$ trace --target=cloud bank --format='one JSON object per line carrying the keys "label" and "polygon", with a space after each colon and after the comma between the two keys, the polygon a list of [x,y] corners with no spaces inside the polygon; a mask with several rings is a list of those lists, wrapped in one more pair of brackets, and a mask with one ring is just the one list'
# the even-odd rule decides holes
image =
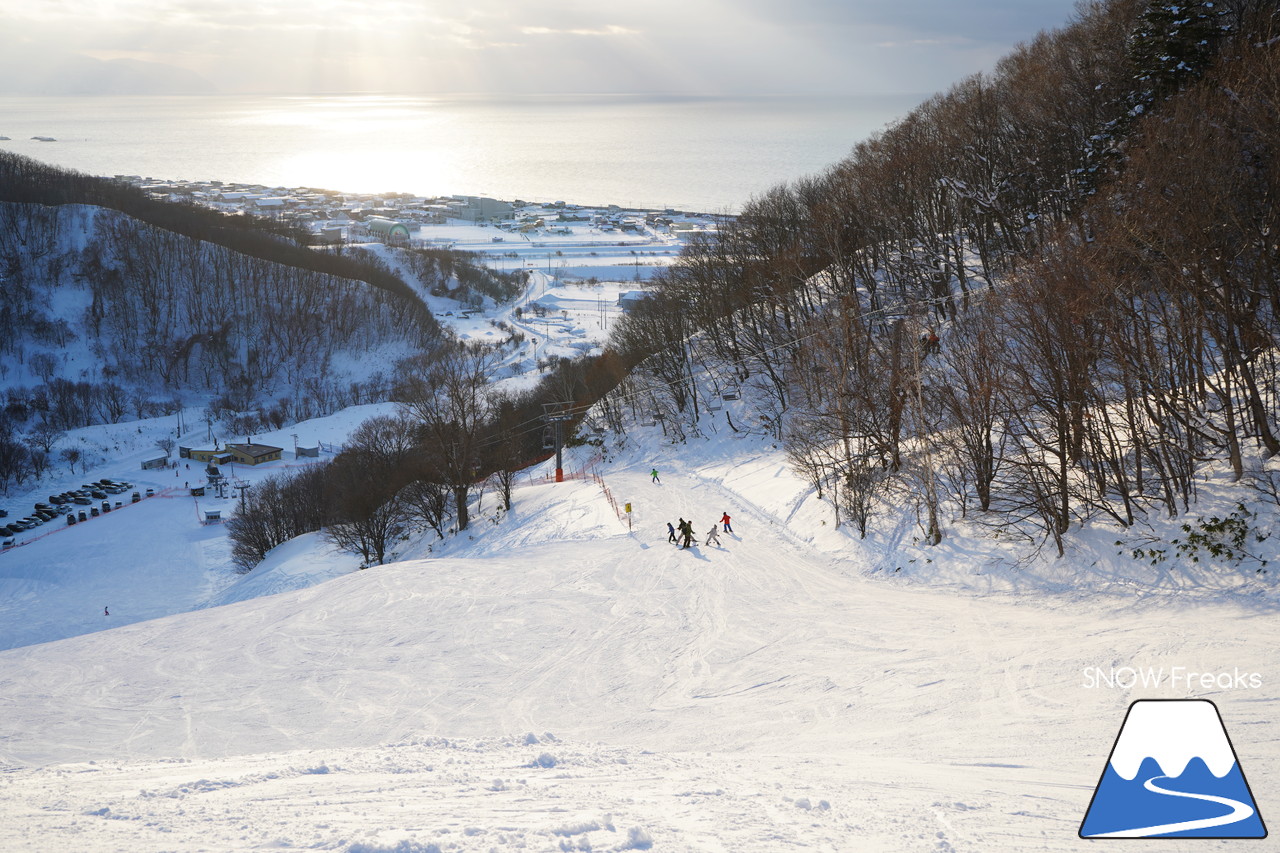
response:
{"label": "cloud bank", "polygon": [[987,67],[1017,42],[1066,21],[1074,0],[894,0],[651,0],[640,5],[561,0],[515,4],[502,0],[473,0],[466,4],[413,0],[107,0],[86,5],[65,0],[0,0],[0,15],[7,23],[0,41],[0,93],[224,91],[229,93],[468,92],[491,94],[572,93],[653,93],[703,95],[867,94],[934,91],[967,74]]}

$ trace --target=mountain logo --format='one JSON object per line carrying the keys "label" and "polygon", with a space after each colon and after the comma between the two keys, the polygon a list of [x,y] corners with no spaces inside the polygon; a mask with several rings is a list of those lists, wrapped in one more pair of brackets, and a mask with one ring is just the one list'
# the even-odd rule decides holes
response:
{"label": "mountain logo", "polygon": [[1268,834],[1215,704],[1208,700],[1136,700],[1130,706],[1078,833],[1081,838],[1265,838]]}

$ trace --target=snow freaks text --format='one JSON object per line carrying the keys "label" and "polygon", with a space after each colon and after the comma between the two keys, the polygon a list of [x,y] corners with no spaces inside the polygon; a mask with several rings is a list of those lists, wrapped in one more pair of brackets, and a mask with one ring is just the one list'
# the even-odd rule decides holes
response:
{"label": "snow freaks text", "polygon": [[1231,671],[1205,672],[1182,666],[1160,667],[1123,667],[1085,667],[1082,672],[1084,689],[1121,689],[1169,687],[1175,689],[1201,690],[1258,689],[1263,685],[1262,674],[1255,672],[1243,672],[1237,667]]}

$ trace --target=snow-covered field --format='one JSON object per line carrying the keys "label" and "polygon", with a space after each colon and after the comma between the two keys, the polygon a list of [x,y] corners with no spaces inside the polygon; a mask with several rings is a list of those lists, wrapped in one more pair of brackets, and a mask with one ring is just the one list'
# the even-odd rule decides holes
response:
{"label": "snow-covered field", "polygon": [[[377,242],[360,245],[377,256],[413,285],[438,322],[462,340],[502,346],[496,378],[499,387],[514,391],[538,383],[549,357],[573,358],[600,353],[616,320],[624,313],[618,298],[626,293],[644,290],[652,276],[679,256],[680,240],[655,233],[620,235],[577,223],[570,235],[539,232],[532,235],[502,232],[495,228],[452,220],[446,225],[423,226],[415,233],[418,239],[477,254],[480,262],[500,272],[526,271],[529,280],[523,293],[508,304],[495,305],[488,299],[482,308],[471,307],[459,300],[427,292],[393,249]],[[524,337],[519,345],[507,347],[513,333]],[[505,242],[492,242],[496,234]]]}
{"label": "snow-covered field", "polygon": [[[1014,547],[953,519],[939,549],[914,547],[906,517],[885,515],[865,545],[844,536],[767,441],[723,432],[673,448],[640,428],[599,470],[619,504],[632,503],[632,531],[617,517],[596,482],[523,482],[505,518],[486,495],[470,532],[444,543],[407,542],[400,562],[356,572],[313,536],[281,546],[257,572],[213,592],[194,558],[199,539],[171,553],[150,548],[139,523],[184,525],[158,498],[0,556],[5,588],[22,574],[22,595],[5,593],[0,635],[18,646],[28,622],[79,621],[77,589],[91,617],[61,640],[0,651],[0,820],[0,850],[657,850],[1008,851],[1076,849],[1076,832],[1131,699],[1199,696],[1217,702],[1265,821],[1280,800],[1280,745],[1274,643],[1280,623],[1274,586],[1239,569],[1140,564],[1094,530],[1075,535],[1068,559],[1016,558]],[[173,586],[168,615],[103,631],[102,584],[134,583],[157,604],[166,598],[161,565],[186,578]],[[722,545],[679,550],[667,542],[665,522],[690,517],[701,535],[727,510],[735,520]],[[103,541],[129,552],[137,574],[88,559],[69,534],[104,530],[125,524]],[[1164,669],[1158,684],[1133,687],[1124,667]],[[1258,674],[1258,681],[1193,682],[1187,673]],[[1214,481],[1205,499],[1227,506],[1243,492]],[[1164,841],[1159,850],[1197,850],[1218,842]],[[1121,686],[1100,685],[1092,668],[1119,673]],[[346,413],[332,425],[335,436],[357,419]],[[183,613],[193,601],[227,604]]]}
{"label": "snow-covered field", "polygon": [[[140,462],[165,455],[153,444],[158,437],[174,437],[174,417],[130,423],[90,427],[70,432],[68,440],[100,463],[87,473],[60,471],[34,489],[0,501],[13,519],[28,514],[33,503],[91,480],[106,478],[129,481],[142,496],[150,488],[156,493],[132,504],[130,492],[111,497],[124,505],[120,509],[69,527],[61,517],[14,537],[17,546],[0,555],[0,649],[40,643],[234,600],[247,588],[259,595],[292,587],[288,570],[263,572],[243,577],[235,573],[225,526],[203,524],[207,511],[219,511],[225,520],[235,509],[237,491],[228,488],[222,500],[210,490],[202,497],[192,497],[189,487],[205,486],[204,465],[173,457],[176,468],[142,471]],[[283,460],[255,466],[229,465],[221,473],[251,485],[263,477],[327,458],[294,460],[294,434],[300,446],[340,445],[364,419],[396,410],[396,404],[371,404],[352,408],[279,431],[255,434],[254,441],[284,448]],[[354,569],[360,560],[317,545],[324,557],[324,570],[312,558],[313,572],[344,572]],[[192,447],[208,447],[204,426],[181,439]],[[295,551],[302,543],[287,543]]]}
{"label": "snow-covered field", "polygon": [[[604,230],[586,223],[575,222],[559,226],[570,233],[555,233],[555,229],[542,228],[529,233],[505,232],[496,228],[450,219],[448,224],[420,226],[414,236],[429,245],[447,246],[457,250],[478,253],[492,268],[503,271],[540,270],[558,278],[641,281],[649,278],[656,269],[668,264],[679,255],[681,240],[648,228],[641,232],[628,233]],[[704,228],[710,220],[700,220]]]}

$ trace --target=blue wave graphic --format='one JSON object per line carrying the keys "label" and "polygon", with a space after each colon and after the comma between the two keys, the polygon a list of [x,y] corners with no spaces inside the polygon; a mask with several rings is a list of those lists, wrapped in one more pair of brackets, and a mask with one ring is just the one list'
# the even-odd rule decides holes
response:
{"label": "blue wave graphic", "polygon": [[1153,758],[1144,759],[1134,780],[1126,780],[1116,773],[1109,762],[1080,830],[1082,837],[1162,837],[1263,838],[1267,833],[1237,762],[1223,778],[1215,777],[1201,758],[1193,758],[1179,777],[1167,777]]}

